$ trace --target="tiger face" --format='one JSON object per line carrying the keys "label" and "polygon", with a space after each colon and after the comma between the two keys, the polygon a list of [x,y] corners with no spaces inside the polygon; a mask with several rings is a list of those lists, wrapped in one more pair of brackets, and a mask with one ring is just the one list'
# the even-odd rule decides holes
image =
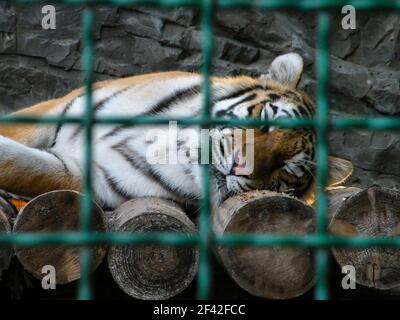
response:
{"label": "tiger face", "polygon": [[[243,129],[239,140],[235,135],[235,128],[219,128],[217,142],[213,144],[214,165],[219,186],[226,185],[226,190],[228,195],[256,189],[264,189],[291,194],[297,196],[305,194],[313,179],[315,166],[315,147],[316,137],[313,128],[301,128],[291,129],[265,126],[258,128],[254,128],[251,137],[247,137],[249,129]],[[296,88],[303,69],[303,60],[299,55],[292,53],[277,57],[272,63],[267,73],[248,85],[248,89],[244,86],[242,93],[238,98],[235,94],[227,95],[228,99],[224,98],[218,100],[213,110],[213,114],[218,117],[229,118],[250,118],[274,120],[284,118],[290,118],[313,117],[315,113],[315,106],[311,99],[303,92]]]}

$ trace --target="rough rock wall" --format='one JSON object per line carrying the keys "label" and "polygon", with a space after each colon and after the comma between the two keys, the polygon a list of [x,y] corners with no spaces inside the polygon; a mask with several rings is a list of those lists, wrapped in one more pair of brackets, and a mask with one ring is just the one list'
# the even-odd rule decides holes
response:
{"label": "rough rock wall", "polygon": [[[57,6],[57,30],[43,30],[41,26],[41,7],[24,5],[16,6],[0,2],[0,113],[6,113],[51,98],[60,96],[80,85],[80,58],[82,49],[80,19],[81,7]],[[400,115],[400,16],[387,12],[357,12],[357,30],[345,30],[341,29],[341,16],[337,11],[333,16],[331,44],[331,68],[330,101],[332,115],[365,116]],[[181,70],[198,71],[201,63],[201,39],[199,10],[185,9],[164,10],[149,8],[110,8],[98,7],[96,11],[96,24],[94,28],[96,56],[95,67],[97,80],[163,70]],[[316,17],[314,13],[297,12],[269,12],[243,9],[217,12],[215,16],[215,39],[214,72],[221,75],[247,74],[256,75],[263,72],[275,56],[291,51],[299,52],[305,60],[305,71],[300,86],[314,97],[316,89],[315,68],[315,47]],[[400,132],[370,132],[363,130],[351,130],[330,133],[331,153],[353,160],[357,170],[349,184],[366,186],[374,184],[400,188]]]}

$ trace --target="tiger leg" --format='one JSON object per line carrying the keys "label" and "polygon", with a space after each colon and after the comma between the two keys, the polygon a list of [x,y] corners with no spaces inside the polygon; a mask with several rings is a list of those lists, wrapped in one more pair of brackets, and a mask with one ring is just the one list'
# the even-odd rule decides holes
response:
{"label": "tiger leg", "polygon": [[[57,131],[57,125],[29,123],[25,124],[4,124],[0,124],[0,136],[4,136],[28,146],[40,148],[48,147],[53,143],[54,137]],[[62,114],[74,101],[78,97],[82,94],[82,89],[78,89],[61,98],[50,100],[40,103],[13,113],[12,116],[31,116],[35,117],[46,116],[57,116]]]}
{"label": "tiger leg", "polygon": [[[56,129],[56,125],[44,125],[32,123],[20,124],[11,123],[9,124],[5,123],[0,125],[0,136],[7,137],[13,140],[32,147],[45,147],[49,145],[51,138],[54,134]],[[48,114],[48,112],[57,107],[57,100],[51,100],[46,102],[21,110],[10,115],[15,116],[40,116]]]}
{"label": "tiger leg", "polygon": [[80,177],[71,173],[64,161],[56,154],[48,150],[42,150],[30,147],[5,137],[0,136],[0,188],[15,194],[32,197],[49,191],[63,189],[80,190],[81,186]]}

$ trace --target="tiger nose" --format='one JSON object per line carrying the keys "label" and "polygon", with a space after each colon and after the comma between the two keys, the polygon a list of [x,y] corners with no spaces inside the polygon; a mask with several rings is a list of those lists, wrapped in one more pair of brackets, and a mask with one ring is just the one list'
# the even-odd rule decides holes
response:
{"label": "tiger nose", "polygon": [[246,158],[239,152],[238,151],[235,155],[234,160],[235,161],[233,165],[231,170],[231,174],[238,176],[248,176],[251,174],[246,168]]}

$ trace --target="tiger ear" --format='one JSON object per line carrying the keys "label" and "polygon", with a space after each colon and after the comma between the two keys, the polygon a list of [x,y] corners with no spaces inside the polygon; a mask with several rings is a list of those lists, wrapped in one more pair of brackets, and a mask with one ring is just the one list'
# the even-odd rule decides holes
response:
{"label": "tiger ear", "polygon": [[296,53],[290,53],[281,55],[274,59],[269,68],[267,73],[261,76],[261,79],[265,80],[270,79],[278,82],[285,86],[295,89],[300,79],[303,69],[303,65],[304,65],[302,57]]}
{"label": "tiger ear", "polygon": [[[353,171],[353,166],[351,162],[334,156],[329,156],[329,172],[327,184],[326,188],[327,190],[337,188],[346,181]],[[311,205],[315,202],[316,196],[316,190],[317,182],[314,180],[311,185],[307,190],[305,194],[302,196],[302,200],[306,202],[307,204]]]}

